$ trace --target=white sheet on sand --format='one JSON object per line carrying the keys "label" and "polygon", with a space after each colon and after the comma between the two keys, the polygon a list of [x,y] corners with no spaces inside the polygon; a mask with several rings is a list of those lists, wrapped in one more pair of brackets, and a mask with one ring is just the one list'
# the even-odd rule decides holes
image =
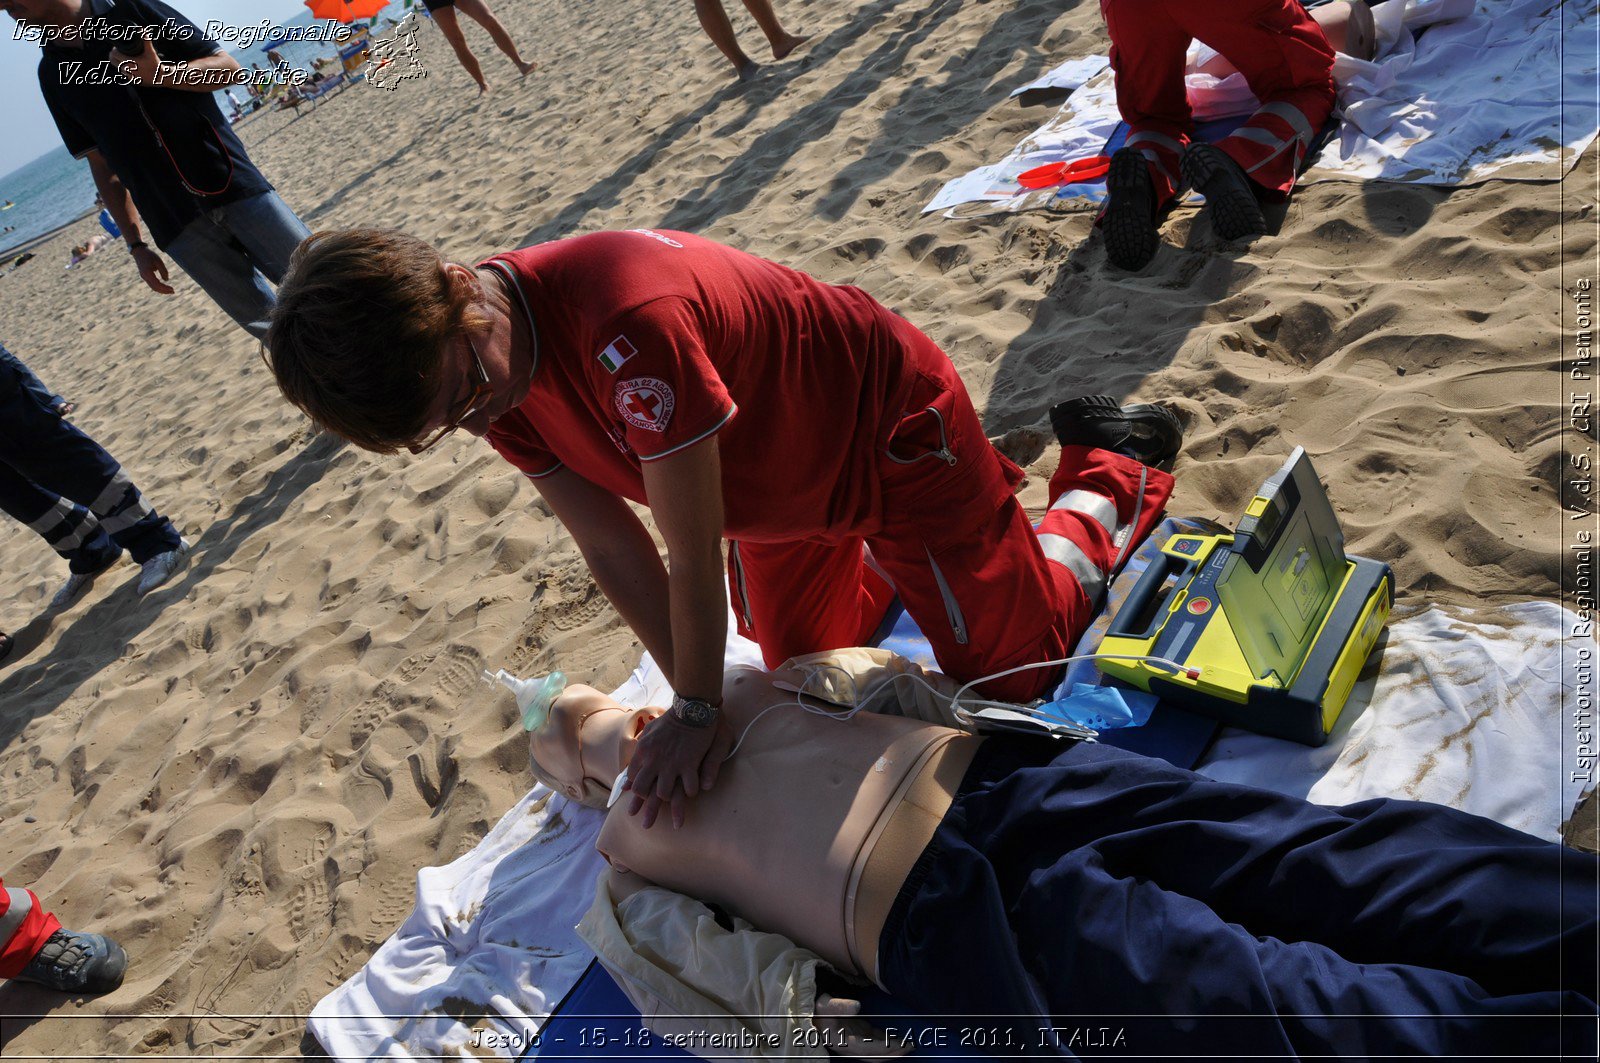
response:
{"label": "white sheet on sand", "polygon": [[[1380,668],[1369,667],[1329,743],[1317,750],[1232,730],[1223,734],[1199,769],[1209,776],[1338,804],[1385,795],[1434,801],[1484,815],[1544,838],[1555,838],[1593,772],[1593,741],[1583,762],[1568,714],[1579,666],[1593,670],[1594,641],[1574,638],[1580,618],[1552,603],[1533,602],[1459,615],[1435,608],[1392,624]],[[572,930],[592,898],[592,883],[602,864],[591,847],[602,817],[538,786],[512,809],[475,848],[447,866],[418,872],[416,910],[360,971],[317,1005],[309,1024],[325,1049],[340,1060],[463,1057],[514,1059],[587,966],[590,956]],[[648,656],[615,696],[628,704],[659,704],[670,691]],[[728,664],[760,666],[754,645],[734,635],[728,647]]]}
{"label": "white sheet on sand", "polygon": [[1038,78],[1013,90],[1010,95],[1014,97],[1030,91],[1056,90],[1069,92],[1079,88],[1109,65],[1109,58],[1105,56],[1091,56],[1065,61]]}
{"label": "white sheet on sand", "polygon": [[[1477,0],[1390,0],[1373,8],[1380,43],[1373,62],[1339,55],[1334,70],[1339,87],[1340,128],[1302,176],[1302,183],[1330,180],[1371,179],[1453,186],[1488,180],[1557,180],[1571,168],[1600,129],[1600,103],[1594,91],[1597,75],[1597,10],[1592,0]],[[1097,155],[1119,124],[1113,73],[1108,69],[1074,92],[1057,114],[998,163],[981,167],[946,184],[923,212],[982,203],[959,213],[983,213],[1052,207],[1069,209],[1095,202],[1104,186],[1023,191],[1014,176],[1036,165]],[[1186,80],[1197,120],[1252,113],[1257,104],[1239,73],[1222,80],[1194,72]],[[1191,56],[1202,61],[1211,51],[1196,44]],[[1426,25],[1429,31],[1413,40],[1413,33]]]}

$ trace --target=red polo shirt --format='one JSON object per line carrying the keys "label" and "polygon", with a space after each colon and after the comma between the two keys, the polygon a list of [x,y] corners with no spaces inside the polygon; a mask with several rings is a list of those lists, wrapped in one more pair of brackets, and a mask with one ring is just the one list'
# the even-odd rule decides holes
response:
{"label": "red polo shirt", "polygon": [[531,390],[524,402],[495,422],[486,438],[504,457],[535,480],[565,467],[615,494],[646,504],[641,467],[716,435],[720,443],[726,535],[747,541],[790,541],[871,531],[881,516],[881,493],[874,470],[875,456],[897,422],[909,385],[906,362],[931,343],[903,340],[915,328],[854,287],[832,286],[772,262],[684,233],[641,229],[580,236],[502,254],[482,263],[512,280],[537,341]]}

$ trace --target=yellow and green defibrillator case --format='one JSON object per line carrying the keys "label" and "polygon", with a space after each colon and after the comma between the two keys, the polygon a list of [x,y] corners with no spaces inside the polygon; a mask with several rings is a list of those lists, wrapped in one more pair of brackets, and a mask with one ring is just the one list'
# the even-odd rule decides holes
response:
{"label": "yellow and green defibrillator case", "polygon": [[1169,666],[1103,658],[1096,663],[1104,673],[1226,723],[1313,746],[1322,745],[1343,710],[1366,659],[1377,642],[1393,605],[1393,575],[1387,563],[1344,555],[1342,530],[1308,455],[1298,446],[1285,464],[1263,484],[1233,534],[1174,536],[1165,544],[1113,620],[1098,654],[1166,658],[1198,674],[1175,674]]}

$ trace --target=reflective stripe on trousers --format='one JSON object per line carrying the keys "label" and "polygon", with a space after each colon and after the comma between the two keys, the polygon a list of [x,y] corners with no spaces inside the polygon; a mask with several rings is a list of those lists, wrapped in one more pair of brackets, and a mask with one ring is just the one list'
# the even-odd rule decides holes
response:
{"label": "reflective stripe on trousers", "polygon": [[1108,578],[1122,562],[1132,530],[1139,522],[1145,478],[1141,475],[1140,490],[1132,518],[1126,523],[1118,523],[1115,504],[1109,497],[1081,489],[1068,490],[1051,505],[1051,511],[1073,512],[1089,518],[1106,530],[1118,552],[1110,571],[1103,570],[1090,559],[1081,546],[1064,536],[1042,531],[1037,538],[1047,559],[1066,568],[1076,579],[1091,603],[1097,603],[1104,593]]}
{"label": "reflective stripe on trousers", "polygon": [[6,911],[0,915],[0,947],[4,947],[12,938],[33,909],[33,901],[26,890],[4,888],[9,903]]}

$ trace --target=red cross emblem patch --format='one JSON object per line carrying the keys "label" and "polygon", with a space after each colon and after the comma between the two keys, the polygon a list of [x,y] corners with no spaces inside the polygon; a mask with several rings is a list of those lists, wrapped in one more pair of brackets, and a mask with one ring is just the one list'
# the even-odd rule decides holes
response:
{"label": "red cross emblem patch", "polygon": [[659,433],[665,431],[675,405],[674,393],[668,384],[658,379],[646,377],[624,381],[617,384],[614,394],[615,407],[626,422],[638,428]]}

